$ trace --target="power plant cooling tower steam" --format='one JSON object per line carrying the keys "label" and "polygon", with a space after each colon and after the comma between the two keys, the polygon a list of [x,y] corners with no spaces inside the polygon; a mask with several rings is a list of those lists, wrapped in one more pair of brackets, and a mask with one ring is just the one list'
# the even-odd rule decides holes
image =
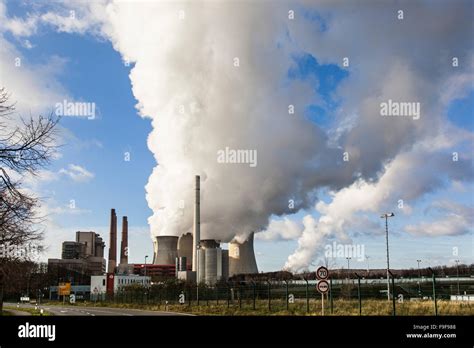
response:
{"label": "power plant cooling tower steam", "polygon": [[254,233],[252,232],[246,240],[242,243],[235,240],[229,243],[229,274],[230,276],[238,274],[249,274],[258,273],[258,270],[254,253],[253,240],[254,242]]}
{"label": "power plant cooling tower steam", "polygon": [[165,265],[175,265],[177,254],[178,256],[177,249],[178,237],[174,236],[158,236],[155,241],[154,264]]}
{"label": "power plant cooling tower steam", "polygon": [[[86,27],[80,26],[81,31],[104,37],[130,66],[129,78],[139,115],[150,120],[152,128],[146,143],[157,162],[146,184],[146,199],[153,214],[148,221],[153,242],[160,235],[178,236],[192,229],[194,234],[193,269],[196,262],[196,248],[200,237],[227,242],[246,239],[250,231],[260,232],[266,229],[273,218],[308,211],[297,234],[289,233],[290,237],[300,239],[295,253],[288,258],[287,265],[292,270],[305,269],[329,237],[347,238],[348,223],[363,221],[358,213],[378,211],[400,196],[412,195],[411,202],[436,189],[446,181],[434,175],[447,169],[434,151],[449,151],[458,144],[439,140],[458,137],[451,126],[447,137],[443,125],[447,100],[466,93],[472,73],[471,44],[472,19],[463,0],[453,7],[457,20],[454,26],[451,15],[438,17],[439,26],[426,25],[426,30],[417,30],[419,23],[428,23],[447,8],[435,6],[427,8],[415,4],[409,9],[420,21],[406,21],[403,33],[397,25],[384,25],[384,34],[376,37],[380,42],[379,59],[371,59],[367,40],[353,41],[373,34],[373,23],[387,24],[377,7],[354,4],[336,11],[331,1],[297,1],[297,20],[289,20],[290,1],[142,1],[132,5],[127,1],[102,1],[83,9]],[[391,138],[382,135],[393,120],[380,116],[379,101],[392,99],[417,100],[424,106],[424,115],[416,122],[396,122]],[[443,36],[457,40],[443,40],[447,52],[458,52],[461,63],[454,75],[450,64],[439,65],[434,75],[421,55],[414,55],[410,46],[422,47],[428,57],[439,51],[439,32],[436,28],[443,28]],[[395,185],[405,181],[390,173],[402,167],[409,177],[417,174],[419,157],[434,159],[429,163],[433,177],[417,186]],[[193,227],[193,174],[199,174],[203,183],[202,208],[202,231]],[[361,45],[355,70],[342,65],[341,48]],[[350,197],[358,197],[366,184],[376,192],[368,204],[339,204]],[[472,178],[472,166],[448,175],[452,182]],[[332,204],[317,200],[321,189],[336,193]],[[325,111],[322,119],[316,120],[306,111],[315,105]],[[240,151],[245,155],[239,160],[229,155]],[[353,9],[364,20],[354,23]],[[393,55],[393,46],[407,47]],[[409,43],[404,32],[411,33]],[[320,218],[313,216],[314,206]],[[348,154],[351,161],[341,160]]]}
{"label": "power plant cooling tower steam", "polygon": [[108,269],[108,273],[114,273],[116,268],[117,254],[117,219],[115,209],[111,209],[110,228],[110,244],[109,248]]}

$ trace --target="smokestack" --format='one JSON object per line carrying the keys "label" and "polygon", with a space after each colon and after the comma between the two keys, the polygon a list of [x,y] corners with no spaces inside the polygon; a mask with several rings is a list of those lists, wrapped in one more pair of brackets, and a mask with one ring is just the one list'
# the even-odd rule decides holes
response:
{"label": "smokestack", "polygon": [[122,221],[122,236],[121,240],[120,259],[120,265],[124,265],[128,264],[128,221],[127,216],[123,216]]}
{"label": "smokestack", "polygon": [[110,232],[110,244],[109,248],[108,269],[108,273],[115,273],[116,264],[117,256],[117,248],[116,250],[117,242],[117,219],[115,211],[115,209],[111,209]]}
{"label": "smokestack", "polygon": [[192,271],[197,271],[197,248],[200,243],[200,176],[196,174],[195,179],[195,199],[194,210],[193,233],[193,252]]}

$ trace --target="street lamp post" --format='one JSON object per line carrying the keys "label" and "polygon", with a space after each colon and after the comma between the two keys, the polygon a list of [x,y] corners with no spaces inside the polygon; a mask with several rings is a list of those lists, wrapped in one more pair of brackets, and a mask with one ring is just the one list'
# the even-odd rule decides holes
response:
{"label": "street lamp post", "polygon": [[348,282],[350,278],[350,270],[349,272],[350,268],[350,261],[351,257],[346,257],[348,265],[347,274],[348,272]]}
{"label": "street lamp post", "polygon": [[144,272],[144,276],[146,277],[147,273],[147,261],[148,255],[145,256]]}
{"label": "street lamp post", "polygon": [[369,261],[369,257],[370,256],[366,255],[367,265],[367,276],[368,276],[370,272]]}
{"label": "street lamp post", "polygon": [[458,295],[460,295],[460,291],[459,276],[459,264],[460,260],[455,260],[457,273],[457,291]]}
{"label": "street lamp post", "polygon": [[418,282],[419,288],[419,295],[421,298],[421,277],[420,264],[421,260],[417,260],[418,266],[418,274],[419,278]]}
{"label": "street lamp post", "polygon": [[381,218],[385,218],[386,236],[386,246],[387,266],[387,296],[389,301],[390,299],[390,283],[389,276],[390,278],[389,271],[390,268],[389,263],[389,253],[388,234],[388,218],[394,216],[394,213],[392,212],[390,213],[385,213],[381,215]]}

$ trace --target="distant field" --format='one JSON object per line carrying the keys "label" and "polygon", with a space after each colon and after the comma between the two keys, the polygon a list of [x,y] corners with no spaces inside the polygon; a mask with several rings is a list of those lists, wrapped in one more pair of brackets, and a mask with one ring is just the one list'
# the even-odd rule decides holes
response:
{"label": "distant field", "polygon": [[[283,301],[273,300],[269,310],[267,301],[258,300],[254,311],[252,302],[242,302],[242,307],[240,308],[238,302],[231,303],[228,307],[225,301],[216,305],[215,301],[210,302],[208,306],[206,301],[201,302],[199,306],[195,302],[190,305],[186,304],[181,305],[175,304],[165,306],[164,304],[160,305],[132,303],[111,303],[103,302],[95,304],[90,301],[84,304],[78,303],[75,305],[99,306],[125,308],[134,308],[141,309],[180,312],[207,315],[237,315],[241,316],[264,315],[321,315],[321,302],[313,300],[310,303],[309,312],[306,312],[306,301],[300,301],[289,305],[289,310],[286,310],[286,303]],[[433,301],[426,301],[414,302],[406,301],[402,303],[396,303],[396,315],[404,316],[427,315],[434,315],[434,305]],[[438,315],[474,315],[474,304],[465,302],[458,302],[442,300],[437,300]],[[325,301],[325,315],[334,315],[339,316],[350,315],[355,316],[359,315],[359,308],[357,300],[344,300],[338,299],[333,302],[333,313],[331,314],[330,306]],[[362,315],[371,315],[375,316],[379,315],[386,316],[392,315],[392,302],[384,300],[366,300],[362,302]]]}

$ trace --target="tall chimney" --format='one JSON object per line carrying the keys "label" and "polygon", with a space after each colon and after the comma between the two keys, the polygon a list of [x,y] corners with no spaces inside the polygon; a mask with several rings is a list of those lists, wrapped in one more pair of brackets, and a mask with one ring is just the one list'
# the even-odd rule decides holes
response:
{"label": "tall chimney", "polygon": [[123,216],[122,221],[122,236],[121,240],[120,259],[120,265],[124,265],[128,264],[128,221],[127,216]]}
{"label": "tall chimney", "polygon": [[111,209],[110,232],[110,244],[109,248],[108,269],[108,273],[115,273],[116,264],[117,256],[117,219],[115,211],[115,209]]}
{"label": "tall chimney", "polygon": [[194,210],[193,233],[193,252],[192,271],[197,271],[197,249],[200,243],[200,176],[196,174],[195,179],[195,199]]}

